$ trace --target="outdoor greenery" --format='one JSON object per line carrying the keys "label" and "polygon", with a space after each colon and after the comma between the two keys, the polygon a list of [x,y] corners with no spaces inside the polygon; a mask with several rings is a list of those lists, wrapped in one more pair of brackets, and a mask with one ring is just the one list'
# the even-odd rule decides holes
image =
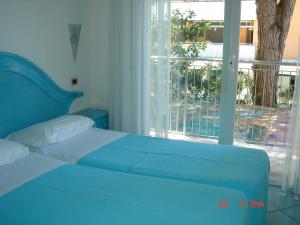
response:
{"label": "outdoor greenery", "polygon": [[[205,50],[208,42],[206,38],[206,31],[210,29],[210,23],[207,21],[193,22],[192,19],[196,16],[194,12],[189,10],[182,12],[178,9],[172,12],[171,41],[171,54],[173,58],[171,61],[171,81],[172,85],[171,94],[171,98],[178,101],[182,100],[186,97],[195,99],[204,98],[208,99],[210,94],[216,94],[218,90],[210,90],[211,88],[215,88],[215,85],[209,85],[208,81],[210,77],[208,73],[209,68],[213,67],[210,63],[203,67],[197,68],[193,65],[193,58],[199,57],[201,51]],[[221,68],[217,66],[215,78],[218,79],[218,74]]]}
{"label": "outdoor greenery", "polygon": [[207,44],[206,35],[206,31],[210,29],[210,24],[208,21],[194,22],[191,19],[197,15],[193,12],[195,11],[188,10],[182,13],[179,9],[172,11],[172,23],[171,28],[172,34],[172,43],[171,54],[178,57],[198,57],[201,50],[205,49]]}
{"label": "outdoor greenery", "polygon": [[[178,9],[172,12],[171,46],[170,75],[171,79],[170,92],[171,103],[170,108],[170,130],[198,137],[218,138],[219,132],[220,104],[221,90],[222,64],[203,59],[201,59],[201,53],[206,50],[209,41],[206,35],[207,31],[211,30],[211,24],[207,21],[197,21],[193,20],[196,15],[191,9],[183,12]],[[258,75],[264,74],[262,68],[253,66],[252,68],[239,69],[237,80],[237,101],[235,138],[250,143],[260,144],[265,143],[275,145],[286,146],[286,136],[287,120],[280,120],[280,118],[285,118],[289,113],[288,108],[293,90],[279,87],[277,81],[275,83],[277,97],[276,101],[277,105],[272,104],[273,109],[262,101],[259,104],[259,99],[265,92],[255,88],[258,84]],[[265,67],[270,71],[274,72],[273,68]]]}
{"label": "outdoor greenery", "polygon": [[[172,12],[171,23],[171,57],[170,66],[171,82],[170,97],[172,102],[177,104],[186,103],[196,103],[200,101],[207,103],[219,104],[221,93],[221,85],[222,65],[218,63],[212,63],[203,60],[199,60],[202,51],[205,51],[209,42],[206,36],[206,32],[212,29],[209,21],[195,21],[192,19],[196,17],[195,11],[189,10],[183,12],[177,9]],[[261,92],[257,90],[257,71],[262,71],[256,67],[251,68],[253,69],[240,70],[238,74],[237,93],[237,103],[240,104],[250,105],[257,104],[258,100],[261,96]],[[276,90],[278,97],[276,101],[277,106],[281,105],[285,106],[289,104],[290,94],[291,90]],[[275,86],[277,87],[277,82]]]}
{"label": "outdoor greenery", "polygon": [[[157,117],[157,107],[168,107],[169,112],[168,117],[169,132],[186,135],[195,138],[203,138],[218,139],[220,132],[220,122],[221,114],[220,105],[221,91],[222,65],[218,60],[203,58],[210,52],[205,52],[209,46],[208,34],[213,34],[214,30],[219,28],[212,27],[209,21],[197,21],[195,11],[177,9],[171,12],[171,22],[168,14],[161,24],[155,17],[150,25],[153,29],[151,34],[152,42],[153,70],[153,77],[151,85],[153,89],[151,101],[152,116]],[[291,100],[294,92],[293,87],[288,88],[291,76],[280,74],[279,67],[260,65],[255,66],[245,62],[245,67],[239,67],[237,78],[237,88],[237,96],[232,96],[236,101],[234,137],[236,140],[251,144],[282,146],[286,146],[286,134],[288,130]],[[156,93],[160,93],[160,96],[166,97],[165,94],[169,94],[169,104],[162,104],[157,99]],[[263,87],[264,82],[269,82],[272,89]],[[255,0],[261,4],[268,0]],[[218,38],[221,30],[216,30]],[[269,92],[269,96],[265,98],[264,94]],[[274,77],[274,71],[277,78],[270,82]],[[265,32],[266,36],[270,36],[269,32]],[[281,61],[267,59],[265,61]],[[260,38],[259,44],[264,43]],[[276,93],[276,98],[271,95]],[[267,17],[269,12],[265,10]],[[262,61],[263,58],[256,58]]]}
{"label": "outdoor greenery", "polygon": [[[218,104],[220,100],[221,90],[221,84],[222,64],[208,63],[204,61],[193,61],[200,56],[201,51],[205,50],[209,41],[207,39],[206,32],[211,29],[211,24],[207,21],[195,22],[191,20],[197,15],[192,10],[188,10],[182,13],[178,8],[172,12],[172,32],[171,53],[172,57],[171,62],[171,97],[173,101],[179,103],[185,99],[189,102],[193,102],[201,100],[211,104],[213,102]],[[253,76],[247,73],[240,72],[238,82],[238,95],[247,88],[251,93],[253,85]],[[252,96],[251,95],[243,95],[242,103],[249,104],[252,102]]]}

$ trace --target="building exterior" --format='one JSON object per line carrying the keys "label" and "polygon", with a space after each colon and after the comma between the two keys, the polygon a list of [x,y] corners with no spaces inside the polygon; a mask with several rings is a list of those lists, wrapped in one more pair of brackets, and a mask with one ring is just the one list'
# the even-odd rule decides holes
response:
{"label": "building exterior", "polygon": [[[224,1],[208,1],[188,2],[182,2],[174,1],[172,4],[172,10],[177,9],[184,11],[189,9],[194,11],[197,16],[192,19],[195,21],[207,20],[211,22],[212,29],[207,32],[207,37],[210,42],[205,51],[200,56],[204,58],[222,58],[223,50],[223,41],[224,19]],[[241,19],[240,38],[240,60],[254,60],[256,47],[258,42],[257,33],[256,5],[254,0],[250,0],[246,1],[242,1]],[[298,57],[300,34],[300,0],[297,0],[292,19],[288,36],[286,42],[286,46],[284,54],[284,61],[296,61]]]}
{"label": "building exterior", "polygon": [[296,3],[292,19],[288,36],[286,42],[285,52],[284,55],[284,59],[291,60],[299,60],[299,56],[300,34],[300,0],[297,0]]}

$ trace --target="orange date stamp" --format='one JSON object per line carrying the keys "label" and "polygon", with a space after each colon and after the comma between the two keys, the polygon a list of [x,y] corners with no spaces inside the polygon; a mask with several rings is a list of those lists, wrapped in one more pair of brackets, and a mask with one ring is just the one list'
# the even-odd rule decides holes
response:
{"label": "orange date stamp", "polygon": [[[239,204],[240,208],[251,208],[249,209],[264,208],[265,206],[265,205],[264,201],[245,200],[242,201],[241,200]],[[229,202],[228,200],[220,200],[218,204],[218,207],[224,209],[225,209],[230,207]]]}

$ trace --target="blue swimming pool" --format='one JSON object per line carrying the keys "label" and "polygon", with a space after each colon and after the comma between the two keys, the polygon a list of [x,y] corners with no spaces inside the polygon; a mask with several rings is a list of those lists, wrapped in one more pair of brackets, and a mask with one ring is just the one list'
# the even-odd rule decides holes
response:
{"label": "blue swimming pool", "polygon": [[[235,132],[234,134],[235,140],[251,144],[285,146],[287,140],[288,120],[280,121],[287,115],[282,115],[287,111],[279,112],[278,110],[274,111],[257,107],[255,108],[241,108],[237,111],[235,125]],[[214,139],[218,139],[220,124],[220,111],[218,107],[213,106],[201,107],[191,107],[187,109],[186,114],[183,107],[172,108],[170,115],[170,132],[180,133],[184,133],[189,136]]]}

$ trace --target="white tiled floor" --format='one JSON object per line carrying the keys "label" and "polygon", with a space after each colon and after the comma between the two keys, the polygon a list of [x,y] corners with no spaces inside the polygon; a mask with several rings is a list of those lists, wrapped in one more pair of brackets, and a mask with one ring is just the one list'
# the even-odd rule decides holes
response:
{"label": "white tiled floor", "polygon": [[300,198],[288,192],[282,192],[280,188],[274,186],[270,186],[269,191],[268,213],[266,225],[300,225]]}

